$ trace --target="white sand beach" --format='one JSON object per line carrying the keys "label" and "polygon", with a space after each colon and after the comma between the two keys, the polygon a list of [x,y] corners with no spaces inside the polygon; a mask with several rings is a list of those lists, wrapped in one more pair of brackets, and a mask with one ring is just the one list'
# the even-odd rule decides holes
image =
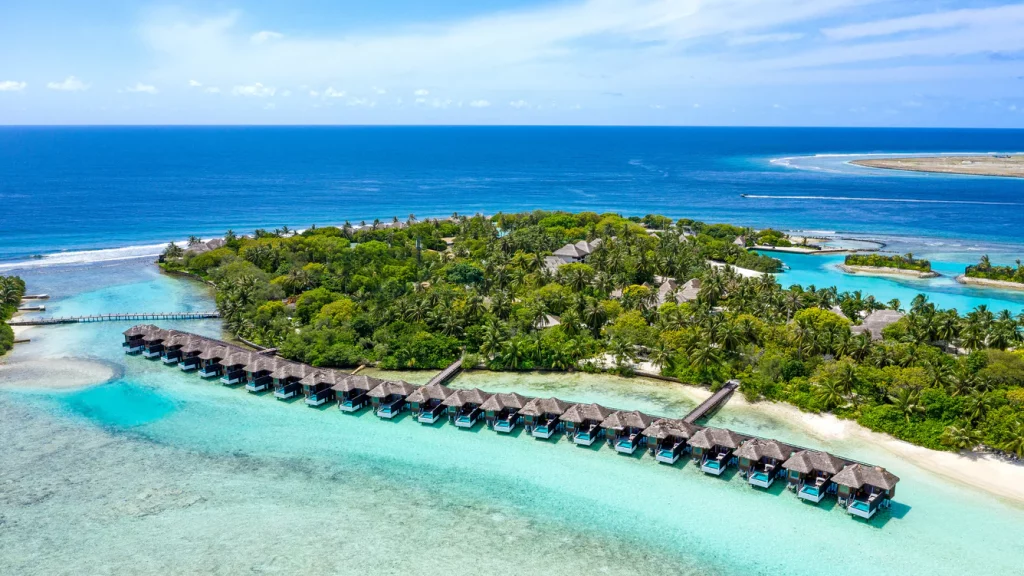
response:
{"label": "white sand beach", "polygon": [[836,267],[842,271],[851,274],[858,274],[880,276],[896,276],[916,278],[922,279],[942,276],[935,272],[926,272],[915,270],[893,268],[872,266],[865,266],[841,264]]}
{"label": "white sand beach", "polygon": [[111,380],[117,376],[116,368],[106,363],[93,360],[66,358],[43,358],[9,363],[0,363],[0,388],[39,389],[55,390],[76,389],[97,385]]}

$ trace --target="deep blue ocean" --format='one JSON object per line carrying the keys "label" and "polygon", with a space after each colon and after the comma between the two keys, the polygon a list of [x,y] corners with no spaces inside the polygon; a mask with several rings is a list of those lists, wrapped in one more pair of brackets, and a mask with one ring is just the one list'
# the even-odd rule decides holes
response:
{"label": "deep blue ocean", "polygon": [[301,227],[397,217],[543,209],[616,211],[639,216],[650,212],[761,227],[887,234],[909,237],[953,238],[1024,245],[1024,179],[929,175],[866,169],[846,164],[852,156],[875,153],[1014,152],[1024,150],[1024,130],[530,127],[0,127],[0,260],[8,262],[39,254],[143,245],[258,228]]}

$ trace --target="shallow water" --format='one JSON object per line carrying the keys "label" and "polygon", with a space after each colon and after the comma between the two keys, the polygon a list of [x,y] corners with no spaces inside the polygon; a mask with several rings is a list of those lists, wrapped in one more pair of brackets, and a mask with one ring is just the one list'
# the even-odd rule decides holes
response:
{"label": "shallow water", "polygon": [[[830,505],[807,506],[777,483],[768,493],[748,487],[730,471],[722,479],[703,476],[690,462],[665,467],[648,456],[627,457],[603,447],[584,449],[561,441],[543,442],[521,435],[501,436],[488,430],[461,431],[449,425],[421,426],[405,416],[382,422],[367,412],[354,416],[227,388],[138,357],[123,356],[119,334],[128,324],[110,323],[39,329],[7,361],[50,356],[85,356],[119,364],[124,371],[112,382],[76,391],[0,391],[0,486],[0,573],[25,574],[250,572],[303,573],[450,573],[455,565],[464,573],[521,572],[643,574],[819,574],[840,565],[847,574],[902,574],[907,572],[996,574],[1012,572],[1024,559],[1017,537],[1024,529],[1024,509],[949,482],[873,447],[846,441],[823,442],[748,408],[731,404],[715,416],[714,423],[887,466],[902,478],[892,512],[865,524]],[[548,395],[671,416],[684,415],[695,403],[672,383],[602,376],[471,372],[457,378],[455,386]],[[54,308],[87,312],[136,308],[135,296],[168,306],[210,307],[209,295],[144,265],[124,263],[102,270],[103,282],[88,279],[97,272],[79,268],[29,282],[55,294]],[[181,322],[180,327],[214,336],[220,333],[216,322]],[[431,373],[402,373],[411,381],[425,381]]]}

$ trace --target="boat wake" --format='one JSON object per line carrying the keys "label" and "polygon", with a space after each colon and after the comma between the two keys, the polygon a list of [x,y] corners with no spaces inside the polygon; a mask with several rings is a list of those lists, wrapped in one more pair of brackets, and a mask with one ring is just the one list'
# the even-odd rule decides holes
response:
{"label": "boat wake", "polygon": [[742,194],[742,198],[759,199],[786,200],[814,200],[837,201],[866,202],[911,203],[940,204],[977,205],[1008,206],[1020,206],[1024,204],[1012,202],[1001,202],[954,200],[915,199],[899,198],[827,196],[783,195],[764,195]]}

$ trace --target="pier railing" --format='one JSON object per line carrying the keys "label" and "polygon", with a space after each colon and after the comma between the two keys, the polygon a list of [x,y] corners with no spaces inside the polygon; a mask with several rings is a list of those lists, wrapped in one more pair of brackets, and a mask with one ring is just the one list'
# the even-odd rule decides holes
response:
{"label": "pier railing", "polygon": [[157,313],[151,312],[92,315],[57,317],[23,318],[9,321],[8,324],[12,326],[37,326],[97,322],[130,321],[167,320],[196,320],[220,318],[219,312],[163,312]]}
{"label": "pier railing", "polygon": [[730,380],[724,384],[724,386],[703,402],[683,418],[686,423],[693,424],[699,419],[707,415],[718,408],[726,402],[738,388],[740,384],[738,380]]}
{"label": "pier railing", "polygon": [[444,384],[450,380],[462,370],[462,359],[458,359],[432,378],[428,383],[428,385],[439,384]]}

